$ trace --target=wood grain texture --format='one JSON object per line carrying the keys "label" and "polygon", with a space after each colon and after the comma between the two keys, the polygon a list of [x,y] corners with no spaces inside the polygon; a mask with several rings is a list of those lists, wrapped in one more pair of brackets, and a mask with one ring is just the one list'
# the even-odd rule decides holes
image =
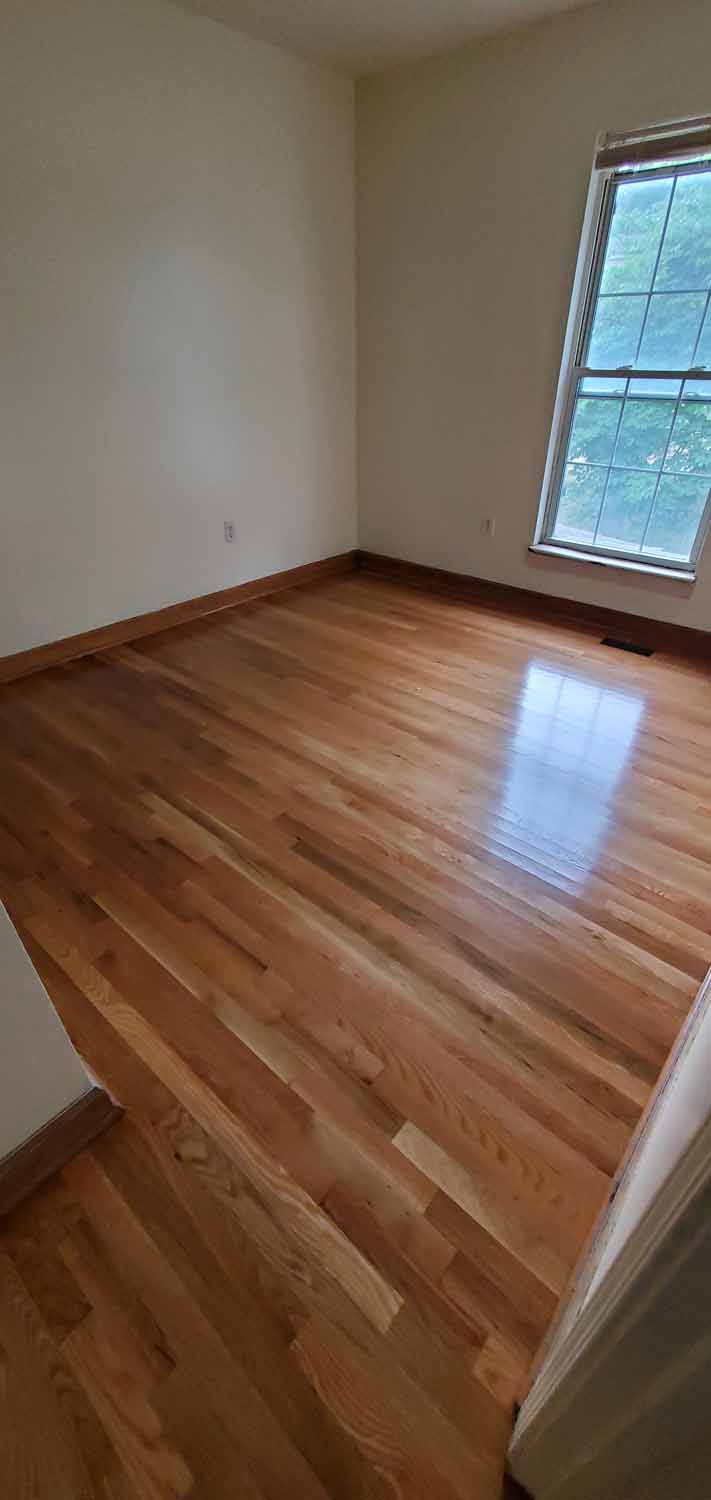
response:
{"label": "wood grain texture", "polygon": [[94,1087],[65,1109],[0,1162],[0,1219],[31,1193],[48,1177],[59,1170],[74,1155],[120,1117],[121,1111],[102,1088]]}
{"label": "wood grain texture", "polygon": [[[677,652],[684,656],[695,654],[711,661],[711,632],[658,620],[630,611],[622,611],[476,577],[363,550],[356,552],[356,565],[370,572],[431,590],[448,593],[485,605],[490,604],[546,619],[558,617],[591,623],[602,630],[616,631],[623,640]],[[677,577],[688,590],[689,581]]]}
{"label": "wood grain texture", "polygon": [[11,684],[0,696],[0,892],[80,1053],[125,1109],[124,1119],[3,1221],[0,1245],[0,1492],[18,1496],[283,1500],[497,1500],[515,1396],[711,958],[708,862],[711,851],[711,672],[702,655],[660,651],[650,660],[607,652],[588,622],[526,616],[518,605],[425,592],[362,570],[212,616]]}
{"label": "wood grain texture", "polygon": [[0,683],[9,682],[51,666],[147,636],[182,623],[320,578],[333,576],[350,571],[355,565],[355,551],[343,553],[182,601],[0,658]]}

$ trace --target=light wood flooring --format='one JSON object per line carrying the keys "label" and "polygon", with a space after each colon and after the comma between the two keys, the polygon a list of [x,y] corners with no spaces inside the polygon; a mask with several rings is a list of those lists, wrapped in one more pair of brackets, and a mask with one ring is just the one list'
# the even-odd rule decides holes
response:
{"label": "light wood flooring", "polygon": [[669,1048],[710,963],[711,689],[708,666],[621,654],[600,646],[598,631],[471,605],[360,573],[265,600],[15,683],[0,694],[0,892],[78,1048],[100,1081],[127,1107],[123,1120],[3,1223],[0,1235],[0,1494],[10,1500],[138,1500],[190,1496],[194,1500],[495,1500],[499,1495],[513,1399]]}

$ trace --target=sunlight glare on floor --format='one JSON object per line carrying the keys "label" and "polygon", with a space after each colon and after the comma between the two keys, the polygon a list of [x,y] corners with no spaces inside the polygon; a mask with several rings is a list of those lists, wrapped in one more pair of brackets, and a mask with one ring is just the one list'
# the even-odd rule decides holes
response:
{"label": "sunlight glare on floor", "polygon": [[609,820],[610,806],[632,752],[644,707],[644,697],[558,670],[547,664],[534,662],[527,669],[517,709],[517,721],[496,817],[514,826],[519,838],[540,850],[543,844],[556,864],[564,863],[567,874],[582,879],[592,866]]}

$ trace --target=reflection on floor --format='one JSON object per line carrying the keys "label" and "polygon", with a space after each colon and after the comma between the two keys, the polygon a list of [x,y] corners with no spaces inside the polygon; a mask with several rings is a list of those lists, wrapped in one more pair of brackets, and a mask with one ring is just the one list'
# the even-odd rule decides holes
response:
{"label": "reflection on floor", "polygon": [[497,817],[506,818],[522,840],[546,851],[549,864],[570,880],[584,881],[614,810],[613,796],[632,750],[644,710],[644,699],[641,693],[609,687],[569,669],[559,670],[534,660],[527,669],[516,710],[517,720]]}
{"label": "reflection on floor", "polygon": [[0,697],[0,891],[86,1062],[126,1106],[125,1120],[5,1223],[0,1240],[0,1494],[37,1500],[137,1500],[189,1495],[198,1500],[496,1500],[515,1393],[666,1054],[710,961],[709,906],[711,701],[707,668],[605,651],[596,632],[469,605],[360,574],[265,600],[15,684]]}

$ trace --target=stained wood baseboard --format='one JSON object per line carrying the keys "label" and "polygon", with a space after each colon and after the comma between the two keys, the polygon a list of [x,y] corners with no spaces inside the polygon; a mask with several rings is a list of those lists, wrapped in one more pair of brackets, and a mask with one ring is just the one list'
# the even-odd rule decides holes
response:
{"label": "stained wood baseboard", "polygon": [[262,596],[349,571],[356,566],[356,553],[352,550],[331,557],[288,569],[208,594],[200,596],[20,652],[0,658],[0,683],[5,683],[67,661],[131,641]]}
{"label": "stained wood baseboard", "polygon": [[602,630],[647,643],[658,649],[711,660],[711,632],[654,620],[637,614],[584,603],[362,550],[352,550],[168,606],[0,658],[0,685],[56,665],[119,645],[261,597],[349,571],[356,567],[414,585],[469,599],[485,607],[502,607],[534,617],[592,623]]}
{"label": "stained wood baseboard", "polygon": [[5,1215],[110,1125],[121,1116],[122,1111],[102,1088],[95,1087],[46,1124],[0,1163],[0,1217]]}
{"label": "stained wood baseboard", "polygon": [[612,634],[676,654],[711,659],[711,632],[663,622],[633,613],[576,601],[391,557],[360,549],[356,554],[356,563],[359,568],[420,587],[470,600],[480,605],[516,611],[529,617],[549,618],[574,623],[587,622],[596,625],[602,632]]}

